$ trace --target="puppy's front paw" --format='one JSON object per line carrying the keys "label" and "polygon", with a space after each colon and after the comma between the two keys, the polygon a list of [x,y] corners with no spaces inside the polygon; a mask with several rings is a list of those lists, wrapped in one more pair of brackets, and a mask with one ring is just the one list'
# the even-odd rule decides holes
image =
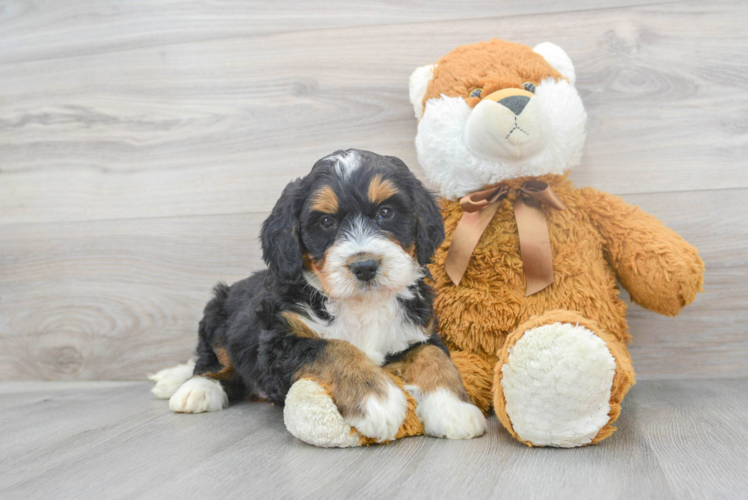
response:
{"label": "puppy's front paw", "polygon": [[200,413],[220,410],[228,405],[228,396],[219,382],[214,380],[203,377],[195,376],[185,382],[169,400],[171,410],[178,413]]}
{"label": "puppy's front paw", "polygon": [[427,435],[452,439],[469,439],[483,435],[486,429],[486,420],[482,412],[472,403],[465,402],[456,397],[452,392],[444,388],[440,388],[428,393],[421,394],[419,389],[411,386],[405,388],[417,398],[418,404],[416,414],[424,425],[424,431]]}
{"label": "puppy's front paw", "polygon": [[387,383],[387,394],[383,397],[375,395],[368,396],[366,400],[360,405],[361,414],[348,417],[346,421],[355,428],[363,435],[374,439],[378,442],[393,440],[404,420],[408,409],[407,400],[401,389],[392,383]]}

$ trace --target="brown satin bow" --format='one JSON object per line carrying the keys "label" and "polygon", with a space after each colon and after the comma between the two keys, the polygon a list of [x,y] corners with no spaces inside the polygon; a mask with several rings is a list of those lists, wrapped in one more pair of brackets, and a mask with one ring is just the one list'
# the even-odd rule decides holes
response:
{"label": "brown satin bow", "polygon": [[[557,210],[564,210],[565,206],[545,181],[530,180],[524,183],[517,191],[514,210],[519,235],[520,249],[526,281],[526,297],[539,292],[554,282],[551,246],[547,224],[541,205],[546,204]],[[467,268],[471,255],[481,237],[497,210],[501,202],[512,191],[506,185],[494,184],[485,189],[465,196],[459,201],[464,213],[456,228],[445,263],[446,272],[455,285],[459,284]]]}

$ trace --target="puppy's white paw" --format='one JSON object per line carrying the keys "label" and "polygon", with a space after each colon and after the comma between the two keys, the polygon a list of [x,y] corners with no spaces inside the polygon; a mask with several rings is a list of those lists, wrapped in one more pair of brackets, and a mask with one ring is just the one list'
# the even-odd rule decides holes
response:
{"label": "puppy's white paw", "polygon": [[184,383],[170,399],[169,403],[172,411],[180,413],[198,413],[221,410],[228,405],[228,396],[219,382],[214,380],[203,377],[195,376]]}
{"label": "puppy's white paw", "polygon": [[374,439],[378,442],[393,440],[405,418],[408,409],[407,400],[401,389],[393,383],[389,383],[386,397],[370,396],[360,405],[363,416],[350,417],[345,420],[363,435]]}
{"label": "puppy's white paw", "polygon": [[154,395],[160,399],[168,399],[178,390],[181,385],[192,377],[195,365],[195,360],[191,360],[186,363],[169,368],[161,370],[154,374],[149,374],[148,379],[157,383],[151,390]]}
{"label": "puppy's white paw", "polygon": [[450,439],[469,439],[483,435],[486,429],[486,420],[482,412],[473,404],[462,401],[446,388],[440,388],[428,393],[422,393],[416,386],[406,386],[406,389],[419,401],[415,412],[424,426],[425,434],[436,437],[442,437]]}

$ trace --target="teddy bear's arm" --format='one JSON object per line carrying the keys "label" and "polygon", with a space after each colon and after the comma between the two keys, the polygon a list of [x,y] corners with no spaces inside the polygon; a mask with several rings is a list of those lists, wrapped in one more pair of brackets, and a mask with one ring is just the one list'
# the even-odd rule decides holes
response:
{"label": "teddy bear's arm", "polygon": [[637,207],[625,203],[621,198],[590,188],[580,190],[593,223],[603,238],[607,258],[614,269],[617,277],[624,288],[628,290],[633,301],[646,308],[665,315],[673,316],[694,300],[696,293],[702,290],[704,265],[696,250],[672,230],[666,227],[657,219]]}

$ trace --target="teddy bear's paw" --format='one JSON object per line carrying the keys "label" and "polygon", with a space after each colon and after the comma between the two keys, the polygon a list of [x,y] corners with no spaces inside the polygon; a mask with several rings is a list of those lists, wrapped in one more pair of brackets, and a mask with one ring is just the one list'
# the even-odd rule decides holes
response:
{"label": "teddy bear's paw", "polygon": [[301,379],[293,384],[286,397],[284,408],[284,419],[286,427],[293,436],[311,445],[322,447],[349,447],[358,446],[360,442],[360,435],[343,419],[331,397],[324,388],[314,381],[307,379]]}
{"label": "teddy bear's paw", "polygon": [[195,376],[186,381],[171,397],[169,402],[171,410],[178,413],[200,413],[220,410],[228,405],[228,396],[221,385],[218,381],[199,376]]}
{"label": "teddy bear's paw", "polygon": [[179,389],[181,385],[192,377],[195,365],[195,361],[191,360],[186,363],[174,366],[174,367],[161,370],[157,373],[148,375],[148,379],[157,383],[150,391],[160,399],[169,399]]}
{"label": "teddy bear's paw", "polygon": [[418,403],[416,414],[423,424],[425,434],[435,437],[439,437],[451,439],[469,439],[483,435],[486,429],[486,420],[483,414],[475,405],[461,400],[446,388],[439,388],[428,393],[422,393],[418,387],[414,386],[404,387],[415,397]]}
{"label": "teddy bear's paw", "polygon": [[510,350],[508,358],[501,368],[502,376],[501,383],[506,404],[505,408],[513,429],[522,440],[537,446],[573,447],[587,445],[609,421],[611,389],[616,369],[616,362],[603,340],[588,329],[581,326],[567,323],[554,323],[527,330]]}
{"label": "teddy bear's paw", "polygon": [[349,417],[345,419],[363,435],[374,439],[378,442],[393,440],[405,418],[408,408],[407,400],[402,390],[393,383],[387,383],[387,394],[383,397],[375,395],[370,396],[359,406],[362,414]]}

